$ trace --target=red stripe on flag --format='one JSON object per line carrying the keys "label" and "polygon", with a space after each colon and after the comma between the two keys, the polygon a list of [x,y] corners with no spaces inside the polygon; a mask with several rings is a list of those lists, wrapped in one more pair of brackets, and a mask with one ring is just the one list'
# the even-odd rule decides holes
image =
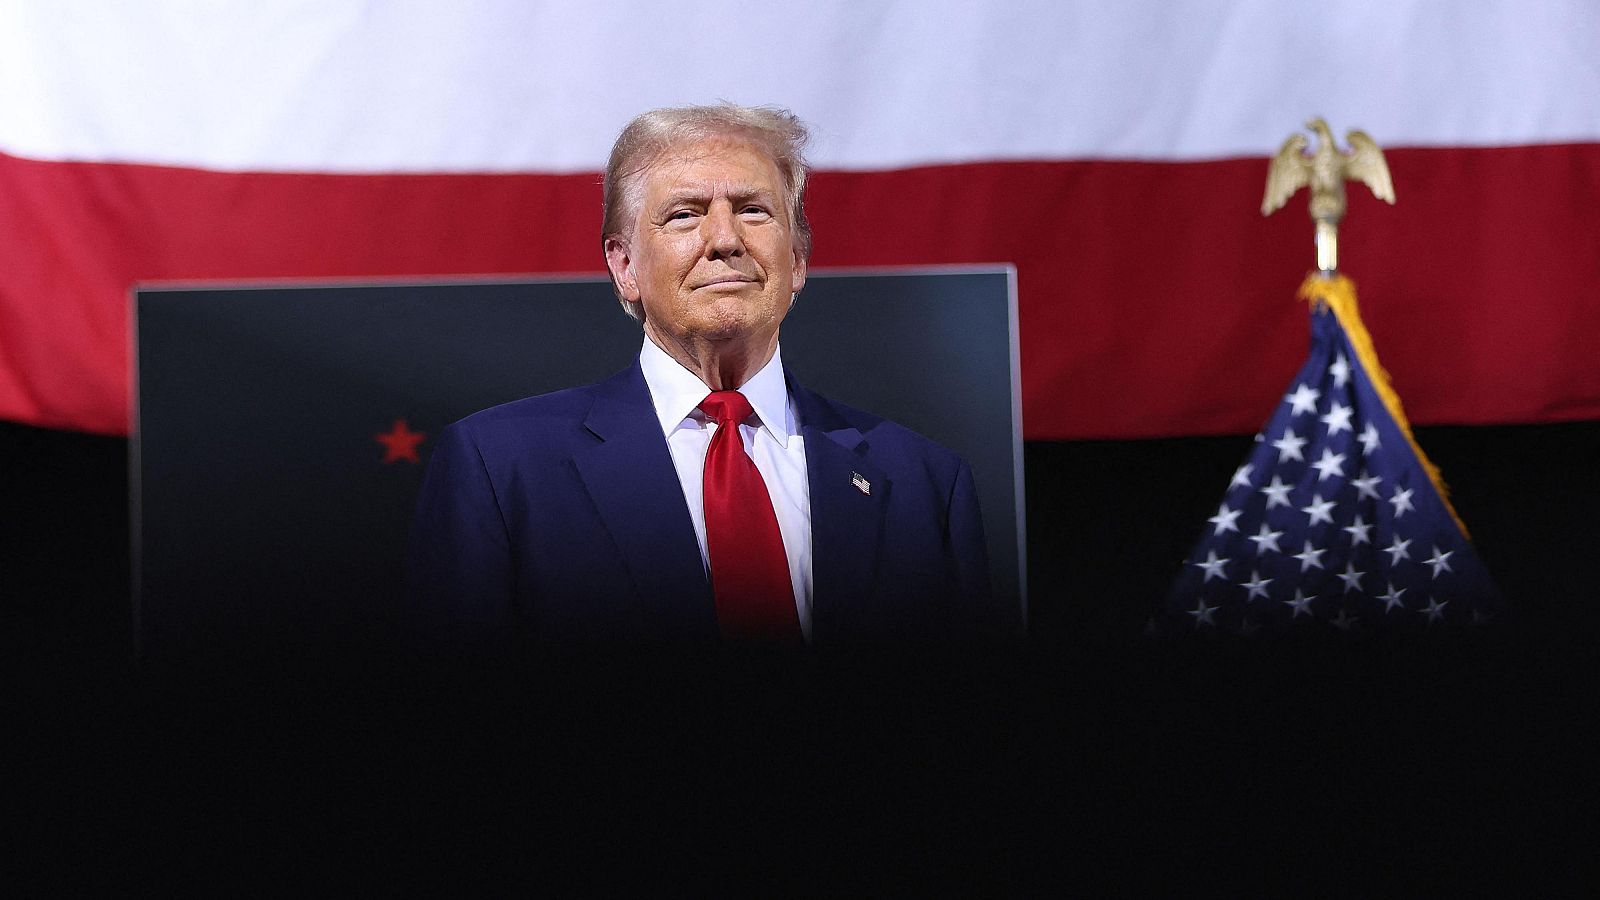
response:
{"label": "red stripe on flag", "polygon": [[[1293,294],[1315,258],[1305,191],[1268,219],[1258,213],[1267,167],[1264,158],[1190,163],[1074,162],[983,164],[817,177],[813,217],[819,265],[1015,261],[1018,270],[1025,433],[1029,439],[1128,438],[1207,433],[1247,433],[1259,428],[1306,353],[1307,315]],[[1387,153],[1398,197],[1392,208],[1350,184],[1350,209],[1341,232],[1341,264],[1361,289],[1364,316],[1414,423],[1530,422],[1600,418],[1600,159],[1600,144],[1508,148],[1396,149]]]}
{"label": "red stripe on flag", "polygon": [[128,429],[128,294],[134,282],[173,279],[256,279],[584,271],[603,266],[597,229],[601,203],[597,175],[338,175],[219,172],[139,165],[42,162],[0,155],[0,233],[7,237],[5,265],[0,266],[0,416],[34,424],[120,434]]}
{"label": "red stripe on flag", "polygon": [[[1307,320],[1293,292],[1314,258],[1303,194],[1270,219],[1259,217],[1264,159],[1183,163],[1077,162],[991,163],[816,175],[809,206],[816,234],[814,267],[1013,262],[1018,266],[1025,433],[1029,439],[1120,438],[1251,431],[1260,426],[1305,352]],[[0,418],[114,434],[127,430],[127,289],[134,281],[600,271],[598,178],[594,175],[336,175],[225,173],[137,165],[41,162],[0,155],[0,234],[6,237],[0,291]],[[1600,145],[1480,149],[1399,149],[1388,152],[1400,203],[1391,209],[1353,185],[1340,258],[1360,287],[1367,322],[1414,423],[1526,422],[1600,418],[1600,220]]]}

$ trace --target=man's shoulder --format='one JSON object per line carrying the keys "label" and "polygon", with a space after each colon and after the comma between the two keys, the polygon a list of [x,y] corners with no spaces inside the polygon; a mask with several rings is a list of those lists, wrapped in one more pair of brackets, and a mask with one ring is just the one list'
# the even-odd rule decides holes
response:
{"label": "man's shoulder", "polygon": [[542,443],[561,443],[565,437],[587,434],[583,425],[600,397],[628,391],[631,376],[636,376],[636,368],[621,372],[603,381],[528,397],[492,406],[473,413],[447,426],[446,432],[460,436],[485,449],[519,448]]}
{"label": "man's shoulder", "polygon": [[454,423],[450,427],[479,432],[490,432],[506,428],[520,428],[543,422],[566,421],[582,418],[593,405],[597,385],[591,384],[523,398],[489,407],[471,414]]}
{"label": "man's shoulder", "polygon": [[813,427],[846,444],[858,437],[868,456],[885,456],[916,459],[931,467],[955,469],[965,463],[958,454],[933,440],[906,426],[877,414],[811,391],[791,382],[791,389],[799,405],[802,427]]}

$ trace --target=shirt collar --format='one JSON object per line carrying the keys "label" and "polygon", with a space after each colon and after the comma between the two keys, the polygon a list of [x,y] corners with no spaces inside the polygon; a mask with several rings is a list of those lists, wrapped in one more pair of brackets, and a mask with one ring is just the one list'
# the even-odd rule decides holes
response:
{"label": "shirt collar", "polygon": [[[699,378],[671,357],[646,336],[638,359],[663,433],[669,434],[686,420],[692,417],[710,390]],[[782,446],[795,431],[781,357],[781,345],[766,365],[738,388],[751,404],[762,425]]]}

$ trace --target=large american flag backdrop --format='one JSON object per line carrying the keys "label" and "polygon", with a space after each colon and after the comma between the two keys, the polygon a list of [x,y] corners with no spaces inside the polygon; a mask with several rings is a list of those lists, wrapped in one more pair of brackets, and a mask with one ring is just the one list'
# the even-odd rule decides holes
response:
{"label": "large american flag backdrop", "polygon": [[1342,257],[1361,279],[1369,323],[1416,423],[1528,422],[1600,418],[1600,103],[1600,8],[1587,0],[1439,5],[1431,2],[957,2],[696,3],[484,1],[433,5],[346,0],[101,3],[84,0],[6,0],[0,9],[0,419],[111,434],[128,430],[129,286],[147,280],[600,272],[598,172],[617,129],[643,108],[719,100],[788,106],[815,125],[814,266],[1014,262],[1018,268],[1025,436],[1038,440],[1253,432],[1303,356],[1304,310],[1291,296],[1312,255],[1303,198],[1270,220],[1256,212],[1269,154],[1311,114],[1368,131],[1386,146],[1400,202],[1391,210],[1354,191]]}

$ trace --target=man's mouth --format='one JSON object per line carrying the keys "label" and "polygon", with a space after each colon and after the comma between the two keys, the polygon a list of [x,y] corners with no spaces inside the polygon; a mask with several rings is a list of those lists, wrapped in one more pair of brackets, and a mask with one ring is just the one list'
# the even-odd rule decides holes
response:
{"label": "man's mouth", "polygon": [[753,277],[735,274],[731,274],[706,280],[698,285],[697,289],[725,286],[735,287],[740,285],[753,283],[757,280]]}

